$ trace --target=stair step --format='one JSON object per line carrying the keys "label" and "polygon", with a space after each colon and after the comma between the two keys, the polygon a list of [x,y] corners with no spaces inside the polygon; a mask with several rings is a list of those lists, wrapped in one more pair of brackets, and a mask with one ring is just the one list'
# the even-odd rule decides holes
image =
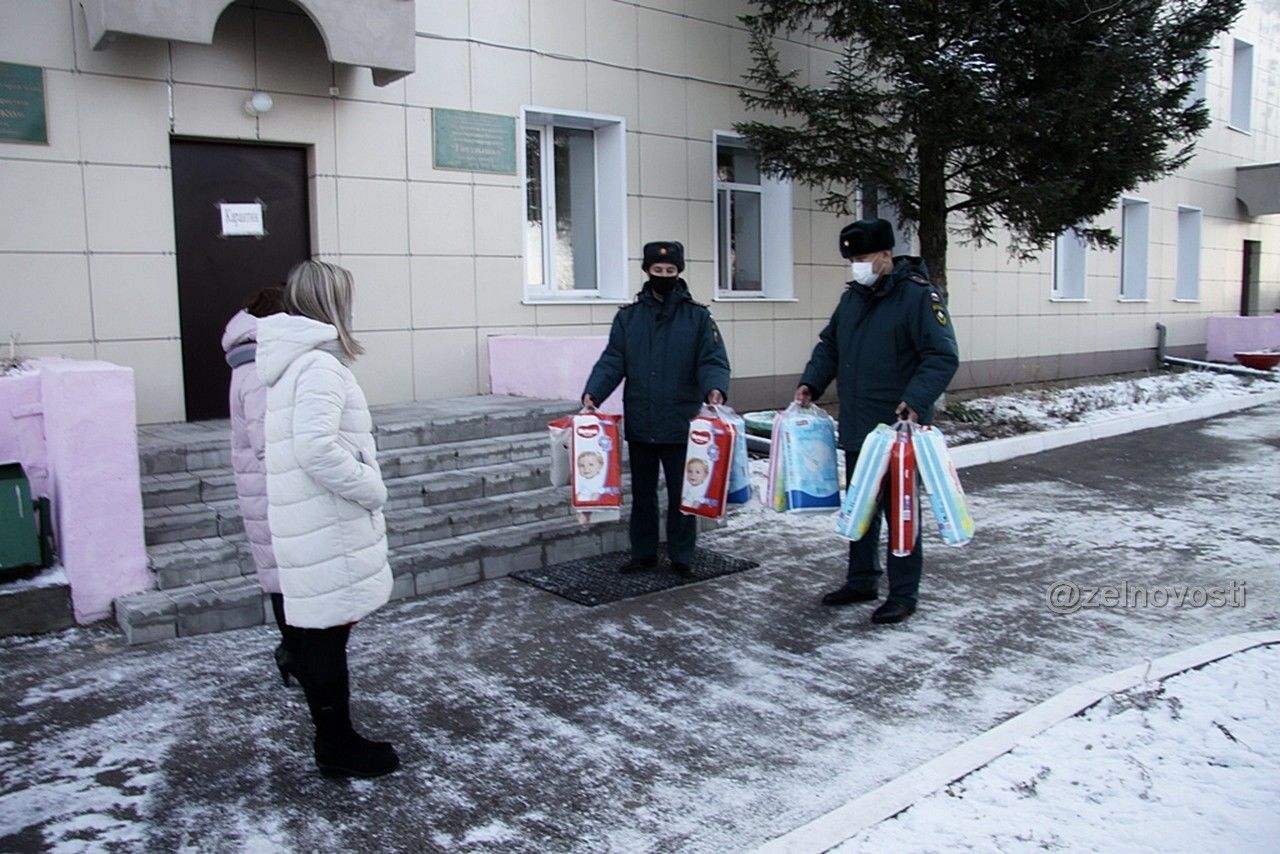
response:
{"label": "stair step", "polygon": [[[627,548],[626,512],[620,521],[584,527],[568,514],[553,520],[538,520],[496,531],[464,534],[446,540],[415,544],[391,550],[390,561],[395,579],[392,596],[393,600],[425,595],[484,580],[500,578],[517,571]],[[270,603],[252,574],[234,578],[199,581],[175,588],[155,590],[116,599],[115,617],[130,645],[252,626],[270,621]],[[172,547],[157,547],[151,553],[177,551]]]}

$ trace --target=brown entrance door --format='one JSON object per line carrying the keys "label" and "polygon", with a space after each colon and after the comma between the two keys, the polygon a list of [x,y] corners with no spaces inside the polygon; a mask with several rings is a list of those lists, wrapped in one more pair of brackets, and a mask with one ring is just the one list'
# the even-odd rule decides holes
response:
{"label": "brown entrance door", "polygon": [[[180,322],[187,419],[191,421],[227,417],[230,373],[220,344],[224,326],[247,299],[261,288],[281,283],[292,265],[310,256],[309,202],[307,192],[307,156],[304,148],[174,139],[171,144]],[[255,217],[261,211],[261,236],[236,232],[258,232]],[[223,205],[249,205],[224,210]]]}

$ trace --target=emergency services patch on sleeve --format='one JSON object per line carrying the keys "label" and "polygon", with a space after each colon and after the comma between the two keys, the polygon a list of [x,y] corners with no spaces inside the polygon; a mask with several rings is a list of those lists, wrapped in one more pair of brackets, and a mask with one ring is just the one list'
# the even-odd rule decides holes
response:
{"label": "emergency services patch on sleeve", "polygon": [[935,303],[932,308],[935,318],[940,326],[944,327],[948,325],[948,320],[946,312],[942,305]]}
{"label": "emergency services patch on sleeve", "polygon": [[718,326],[713,318],[711,321],[711,329],[713,336],[713,341],[718,345],[721,341],[721,335],[719,331]]}

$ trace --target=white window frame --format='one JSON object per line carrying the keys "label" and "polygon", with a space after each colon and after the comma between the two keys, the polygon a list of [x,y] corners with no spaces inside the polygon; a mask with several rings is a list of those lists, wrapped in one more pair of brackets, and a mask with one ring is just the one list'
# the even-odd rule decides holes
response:
{"label": "white window frame", "polygon": [[1149,200],[1136,197],[1121,197],[1121,241],[1120,302],[1149,302],[1149,282],[1151,205]]}
{"label": "white window frame", "polygon": [[1251,134],[1254,47],[1252,43],[1233,37],[1232,71],[1229,128],[1243,133]]}
{"label": "white window frame", "polygon": [[[713,191],[711,210],[711,231],[713,242],[713,270],[716,301],[765,302],[795,302],[792,189],[792,183],[789,179],[773,178],[761,172],[759,185],[719,181],[718,176],[718,150],[722,142],[742,141],[743,137],[733,131],[715,130],[712,135],[711,160]],[[722,195],[736,190],[758,192],[761,198],[761,291],[755,292],[726,290],[721,288],[721,263],[728,253],[719,231],[719,212]]]}
{"label": "white window frame", "polygon": [[1177,209],[1177,240],[1176,255],[1175,302],[1199,303],[1201,299],[1201,257],[1203,237],[1203,215],[1202,208],[1186,205],[1179,205]]}
{"label": "white window frame", "polygon": [[[517,144],[520,185],[520,220],[522,225],[521,272],[525,304],[580,304],[623,303],[629,301],[627,270],[627,182],[625,117],[524,105],[520,113]],[[555,127],[586,129],[594,132],[594,186],[596,241],[596,268],[597,288],[563,291],[550,287],[555,266],[553,229],[546,226],[555,221],[554,181],[546,180],[553,168],[552,135],[544,131]],[[525,142],[528,130],[543,129],[542,139],[543,285],[529,283],[528,258],[526,215],[529,177],[527,167]]]}
{"label": "white window frame", "polygon": [[[1080,236],[1076,228],[1071,228],[1059,235],[1054,241],[1054,265],[1050,299],[1054,302],[1089,302],[1087,291],[1088,276],[1087,272],[1088,256],[1088,245],[1086,240]],[[1068,285],[1076,285],[1076,287],[1064,287],[1064,283]]]}

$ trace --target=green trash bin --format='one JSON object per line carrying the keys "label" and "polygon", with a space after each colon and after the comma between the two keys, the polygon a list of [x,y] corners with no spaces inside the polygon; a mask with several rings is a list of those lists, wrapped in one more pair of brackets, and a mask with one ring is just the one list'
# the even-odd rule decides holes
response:
{"label": "green trash bin", "polygon": [[48,498],[32,499],[30,485],[20,462],[0,463],[0,571],[45,567],[51,564],[53,555],[52,521]]}

